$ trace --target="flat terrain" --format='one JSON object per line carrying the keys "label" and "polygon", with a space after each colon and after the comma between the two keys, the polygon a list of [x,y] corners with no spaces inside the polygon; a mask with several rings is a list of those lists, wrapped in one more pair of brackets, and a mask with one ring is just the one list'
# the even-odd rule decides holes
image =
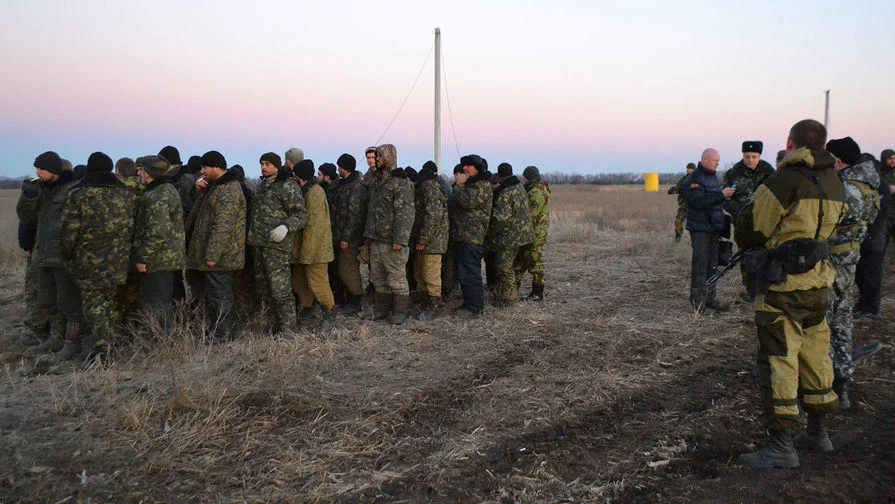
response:
{"label": "flat terrain", "polygon": [[[23,356],[22,256],[15,247],[15,190],[0,193],[0,422],[0,502],[531,502],[714,503],[893,502],[895,466],[895,358],[891,346],[895,324],[882,318],[855,324],[856,341],[884,340],[886,348],[857,370],[852,410],[829,418],[835,454],[802,454],[800,470],[747,472],[736,464],[736,455],[764,440],[753,373],[755,334],[751,306],[738,302],[724,315],[697,316],[688,305],[689,245],[672,243],[675,197],[634,187],[554,186],[547,257],[547,300],[500,310],[489,307],[482,318],[467,322],[447,315],[430,325],[415,320],[399,328],[339,317],[340,330],[280,342],[250,331],[237,342],[213,347],[186,317],[172,337],[148,337],[122,331],[116,363],[82,367]],[[883,313],[895,310],[893,257],[887,258]],[[729,302],[739,299],[738,274],[723,279],[719,297]]]}

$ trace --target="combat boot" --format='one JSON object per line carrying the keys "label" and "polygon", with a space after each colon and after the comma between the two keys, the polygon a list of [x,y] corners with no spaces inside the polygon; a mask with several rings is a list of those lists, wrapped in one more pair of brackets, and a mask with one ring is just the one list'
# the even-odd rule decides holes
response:
{"label": "combat boot", "polygon": [[389,320],[390,323],[396,325],[402,325],[407,319],[407,313],[410,302],[410,296],[405,294],[403,295],[394,295],[394,304],[391,316]]}
{"label": "combat boot", "polygon": [[792,433],[789,431],[775,430],[771,430],[769,439],[766,445],[762,448],[752,453],[740,454],[739,459],[740,463],[745,467],[758,469],[771,468],[786,468],[790,469],[800,467],[798,455],[793,445]]}
{"label": "combat boot", "polygon": [[374,321],[384,320],[389,317],[391,309],[392,299],[391,293],[377,293],[374,294],[374,303],[372,319]]}
{"label": "combat boot", "polygon": [[362,295],[349,295],[348,300],[345,304],[337,309],[338,313],[346,316],[353,315],[361,311],[362,307]]}
{"label": "combat boot", "polygon": [[431,322],[435,317],[435,312],[437,304],[441,297],[434,297],[427,295],[422,299],[421,306],[421,312],[419,315],[419,320],[426,322]]}
{"label": "combat boot", "polygon": [[806,431],[800,434],[794,439],[793,443],[796,448],[802,450],[809,450],[820,453],[829,453],[835,450],[829,437],[823,421],[823,415],[811,414],[809,412]]}
{"label": "combat boot", "polygon": [[543,301],[544,297],[544,283],[536,284],[538,283],[532,283],[531,288],[531,292],[526,299],[530,301],[538,302]]}
{"label": "combat boot", "polygon": [[839,398],[839,409],[843,411],[849,410],[851,405],[848,393],[849,391],[849,379],[840,377],[837,373],[833,382],[833,389]]}
{"label": "combat boot", "polygon": [[81,353],[80,330],[80,324],[73,322],[68,322],[66,329],[66,335],[64,344],[61,350],[56,353],[56,357],[60,360],[66,361],[74,359]]}
{"label": "combat boot", "polygon": [[301,328],[313,331],[320,327],[320,320],[315,315],[313,306],[310,307],[302,308],[298,314],[298,323]]}

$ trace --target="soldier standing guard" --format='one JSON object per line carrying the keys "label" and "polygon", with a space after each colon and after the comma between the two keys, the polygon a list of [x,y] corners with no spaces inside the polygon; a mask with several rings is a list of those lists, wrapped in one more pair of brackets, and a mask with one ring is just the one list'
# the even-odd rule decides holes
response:
{"label": "soldier standing guard", "polygon": [[[125,283],[130,265],[134,229],[135,197],[122,182],[112,175],[113,161],[103,152],[94,152],[88,159],[86,176],[72,188],[64,211],[60,249],[63,257],[67,260],[67,267],[81,290],[84,317],[94,336],[94,352],[100,355],[107,354],[117,324],[116,287]],[[66,336],[65,347],[56,355],[62,360],[74,359],[81,351],[80,334],[72,333]]]}
{"label": "soldier standing guard", "polygon": [[534,166],[529,166],[522,172],[525,183],[524,188],[527,192],[530,215],[535,237],[534,242],[521,247],[514,266],[517,288],[521,285],[522,278],[526,271],[530,273],[532,278],[531,291],[527,299],[531,301],[542,301],[545,295],[544,288],[545,280],[543,258],[543,250],[546,243],[549,229],[549,203],[551,192],[549,184],[541,179],[538,168]]}

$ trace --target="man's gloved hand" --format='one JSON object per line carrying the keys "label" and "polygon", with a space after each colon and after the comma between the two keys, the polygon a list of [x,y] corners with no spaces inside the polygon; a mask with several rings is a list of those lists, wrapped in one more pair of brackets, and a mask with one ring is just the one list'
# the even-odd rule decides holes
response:
{"label": "man's gloved hand", "polygon": [[38,197],[39,193],[39,185],[38,181],[29,179],[24,181],[22,187],[22,193],[26,198],[31,199]]}
{"label": "man's gloved hand", "polygon": [[269,236],[270,240],[276,243],[281,242],[285,238],[288,233],[288,228],[284,225],[279,225],[271,231]]}

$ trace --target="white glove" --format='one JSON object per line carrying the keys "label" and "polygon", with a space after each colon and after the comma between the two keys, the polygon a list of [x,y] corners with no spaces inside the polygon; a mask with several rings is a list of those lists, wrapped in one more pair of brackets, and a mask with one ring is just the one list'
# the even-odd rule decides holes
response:
{"label": "white glove", "polygon": [[279,225],[271,231],[269,237],[272,242],[278,243],[282,241],[286,236],[288,232],[288,228],[284,225]]}

